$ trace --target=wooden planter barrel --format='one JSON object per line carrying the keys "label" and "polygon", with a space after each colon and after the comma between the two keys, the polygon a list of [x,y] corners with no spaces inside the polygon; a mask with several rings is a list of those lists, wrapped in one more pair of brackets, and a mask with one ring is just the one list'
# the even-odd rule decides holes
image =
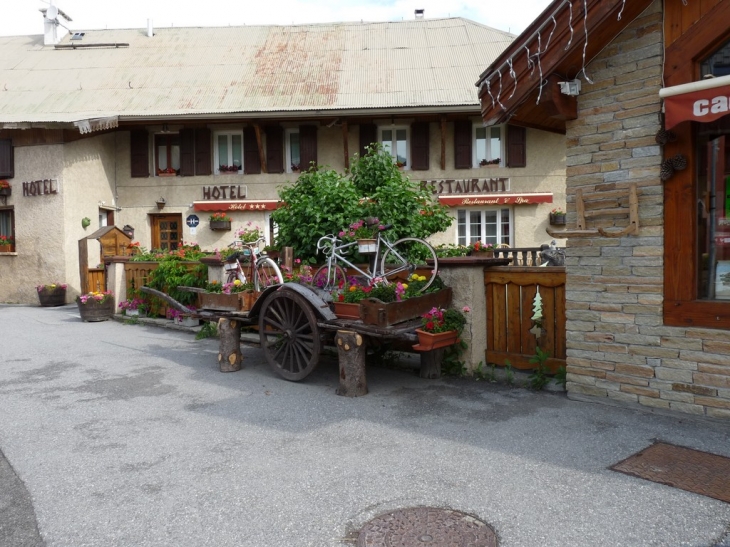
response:
{"label": "wooden planter barrel", "polygon": [[114,299],[111,297],[107,297],[106,301],[102,302],[93,299],[89,299],[86,303],[82,303],[77,297],[77,303],[82,321],[87,322],[97,322],[110,320],[114,313]]}
{"label": "wooden planter barrel", "polygon": [[52,290],[45,290],[38,292],[39,302],[42,307],[53,307],[65,305],[66,289],[57,288]]}

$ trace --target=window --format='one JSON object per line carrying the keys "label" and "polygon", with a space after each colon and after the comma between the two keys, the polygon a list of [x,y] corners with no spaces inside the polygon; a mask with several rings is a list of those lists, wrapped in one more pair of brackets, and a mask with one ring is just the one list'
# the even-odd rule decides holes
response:
{"label": "window", "polygon": [[379,133],[379,137],[384,149],[394,158],[399,167],[410,169],[408,153],[408,129],[405,127],[392,126],[388,128],[380,128]]}
{"label": "window", "polygon": [[156,173],[159,175],[174,175],[179,174],[180,164],[180,140],[178,134],[159,134],[155,136],[155,151]]}
{"label": "window", "polygon": [[511,244],[511,211],[508,207],[500,209],[474,210],[457,210],[457,245],[470,245],[478,241],[487,244]]}
{"label": "window", "polygon": [[14,151],[12,141],[12,139],[0,139],[0,178],[14,178]]}
{"label": "window", "polygon": [[730,75],[730,41],[728,41],[720,48],[703,62],[700,64],[701,75],[703,78],[709,75],[717,77]]}
{"label": "window", "polygon": [[14,234],[14,211],[12,207],[10,208],[6,208],[0,209],[0,236],[4,236],[0,244],[1,246],[3,243],[11,245],[11,251],[14,251],[15,247]]}
{"label": "window", "polygon": [[295,129],[287,129],[285,133],[286,159],[287,163],[286,172],[296,172],[302,170],[301,159],[300,136],[299,128]]}
{"label": "window", "polygon": [[217,132],[215,135],[215,174],[228,173],[243,173],[243,131],[230,131],[228,132]]}
{"label": "window", "polygon": [[473,145],[474,154],[472,159],[473,167],[477,167],[487,165],[502,165],[503,152],[502,147],[502,126],[496,126],[486,127],[474,125],[474,147]]}

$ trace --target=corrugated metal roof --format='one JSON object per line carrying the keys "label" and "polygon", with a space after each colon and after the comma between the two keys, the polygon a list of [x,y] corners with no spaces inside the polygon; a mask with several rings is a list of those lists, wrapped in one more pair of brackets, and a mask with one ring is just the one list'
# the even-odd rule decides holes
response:
{"label": "corrugated metal roof", "polygon": [[[113,48],[58,49],[43,45],[43,36],[0,37],[0,123],[41,122],[65,122],[97,117],[140,117],[269,112],[302,112],[312,110],[333,110],[480,105],[474,81],[515,36],[460,18],[378,23],[348,23],[290,26],[257,26],[206,28],[159,28],[151,39],[144,29],[86,31],[82,44],[129,43],[128,47]],[[72,44],[68,35],[60,45]]]}

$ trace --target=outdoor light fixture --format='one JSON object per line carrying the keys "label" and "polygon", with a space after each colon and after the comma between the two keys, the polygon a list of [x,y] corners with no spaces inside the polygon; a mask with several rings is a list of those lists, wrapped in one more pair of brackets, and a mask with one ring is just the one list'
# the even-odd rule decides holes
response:
{"label": "outdoor light fixture", "polygon": [[563,94],[570,96],[578,96],[580,92],[581,88],[581,81],[576,79],[571,81],[559,82],[560,89]]}
{"label": "outdoor light fixture", "polygon": [[160,197],[156,202],[157,208],[161,210],[165,207],[166,201],[164,197]]}

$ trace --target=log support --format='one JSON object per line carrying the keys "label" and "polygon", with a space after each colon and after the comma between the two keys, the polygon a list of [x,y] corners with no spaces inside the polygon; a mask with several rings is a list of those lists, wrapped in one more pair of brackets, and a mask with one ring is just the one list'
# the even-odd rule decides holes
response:
{"label": "log support", "polygon": [[222,372],[234,372],[241,369],[243,357],[241,352],[240,339],[242,323],[234,319],[221,318],[218,322],[218,329],[220,340],[218,359],[220,370]]}
{"label": "log support", "polygon": [[356,397],[368,394],[365,370],[366,345],[362,336],[356,332],[344,330],[338,330],[335,339],[338,350],[339,364],[339,386],[337,390],[338,395],[349,397]]}
{"label": "log support", "polygon": [[420,357],[421,366],[420,369],[420,377],[427,379],[437,379],[441,377],[441,364],[443,360],[444,348],[440,348],[429,351],[421,352]]}

